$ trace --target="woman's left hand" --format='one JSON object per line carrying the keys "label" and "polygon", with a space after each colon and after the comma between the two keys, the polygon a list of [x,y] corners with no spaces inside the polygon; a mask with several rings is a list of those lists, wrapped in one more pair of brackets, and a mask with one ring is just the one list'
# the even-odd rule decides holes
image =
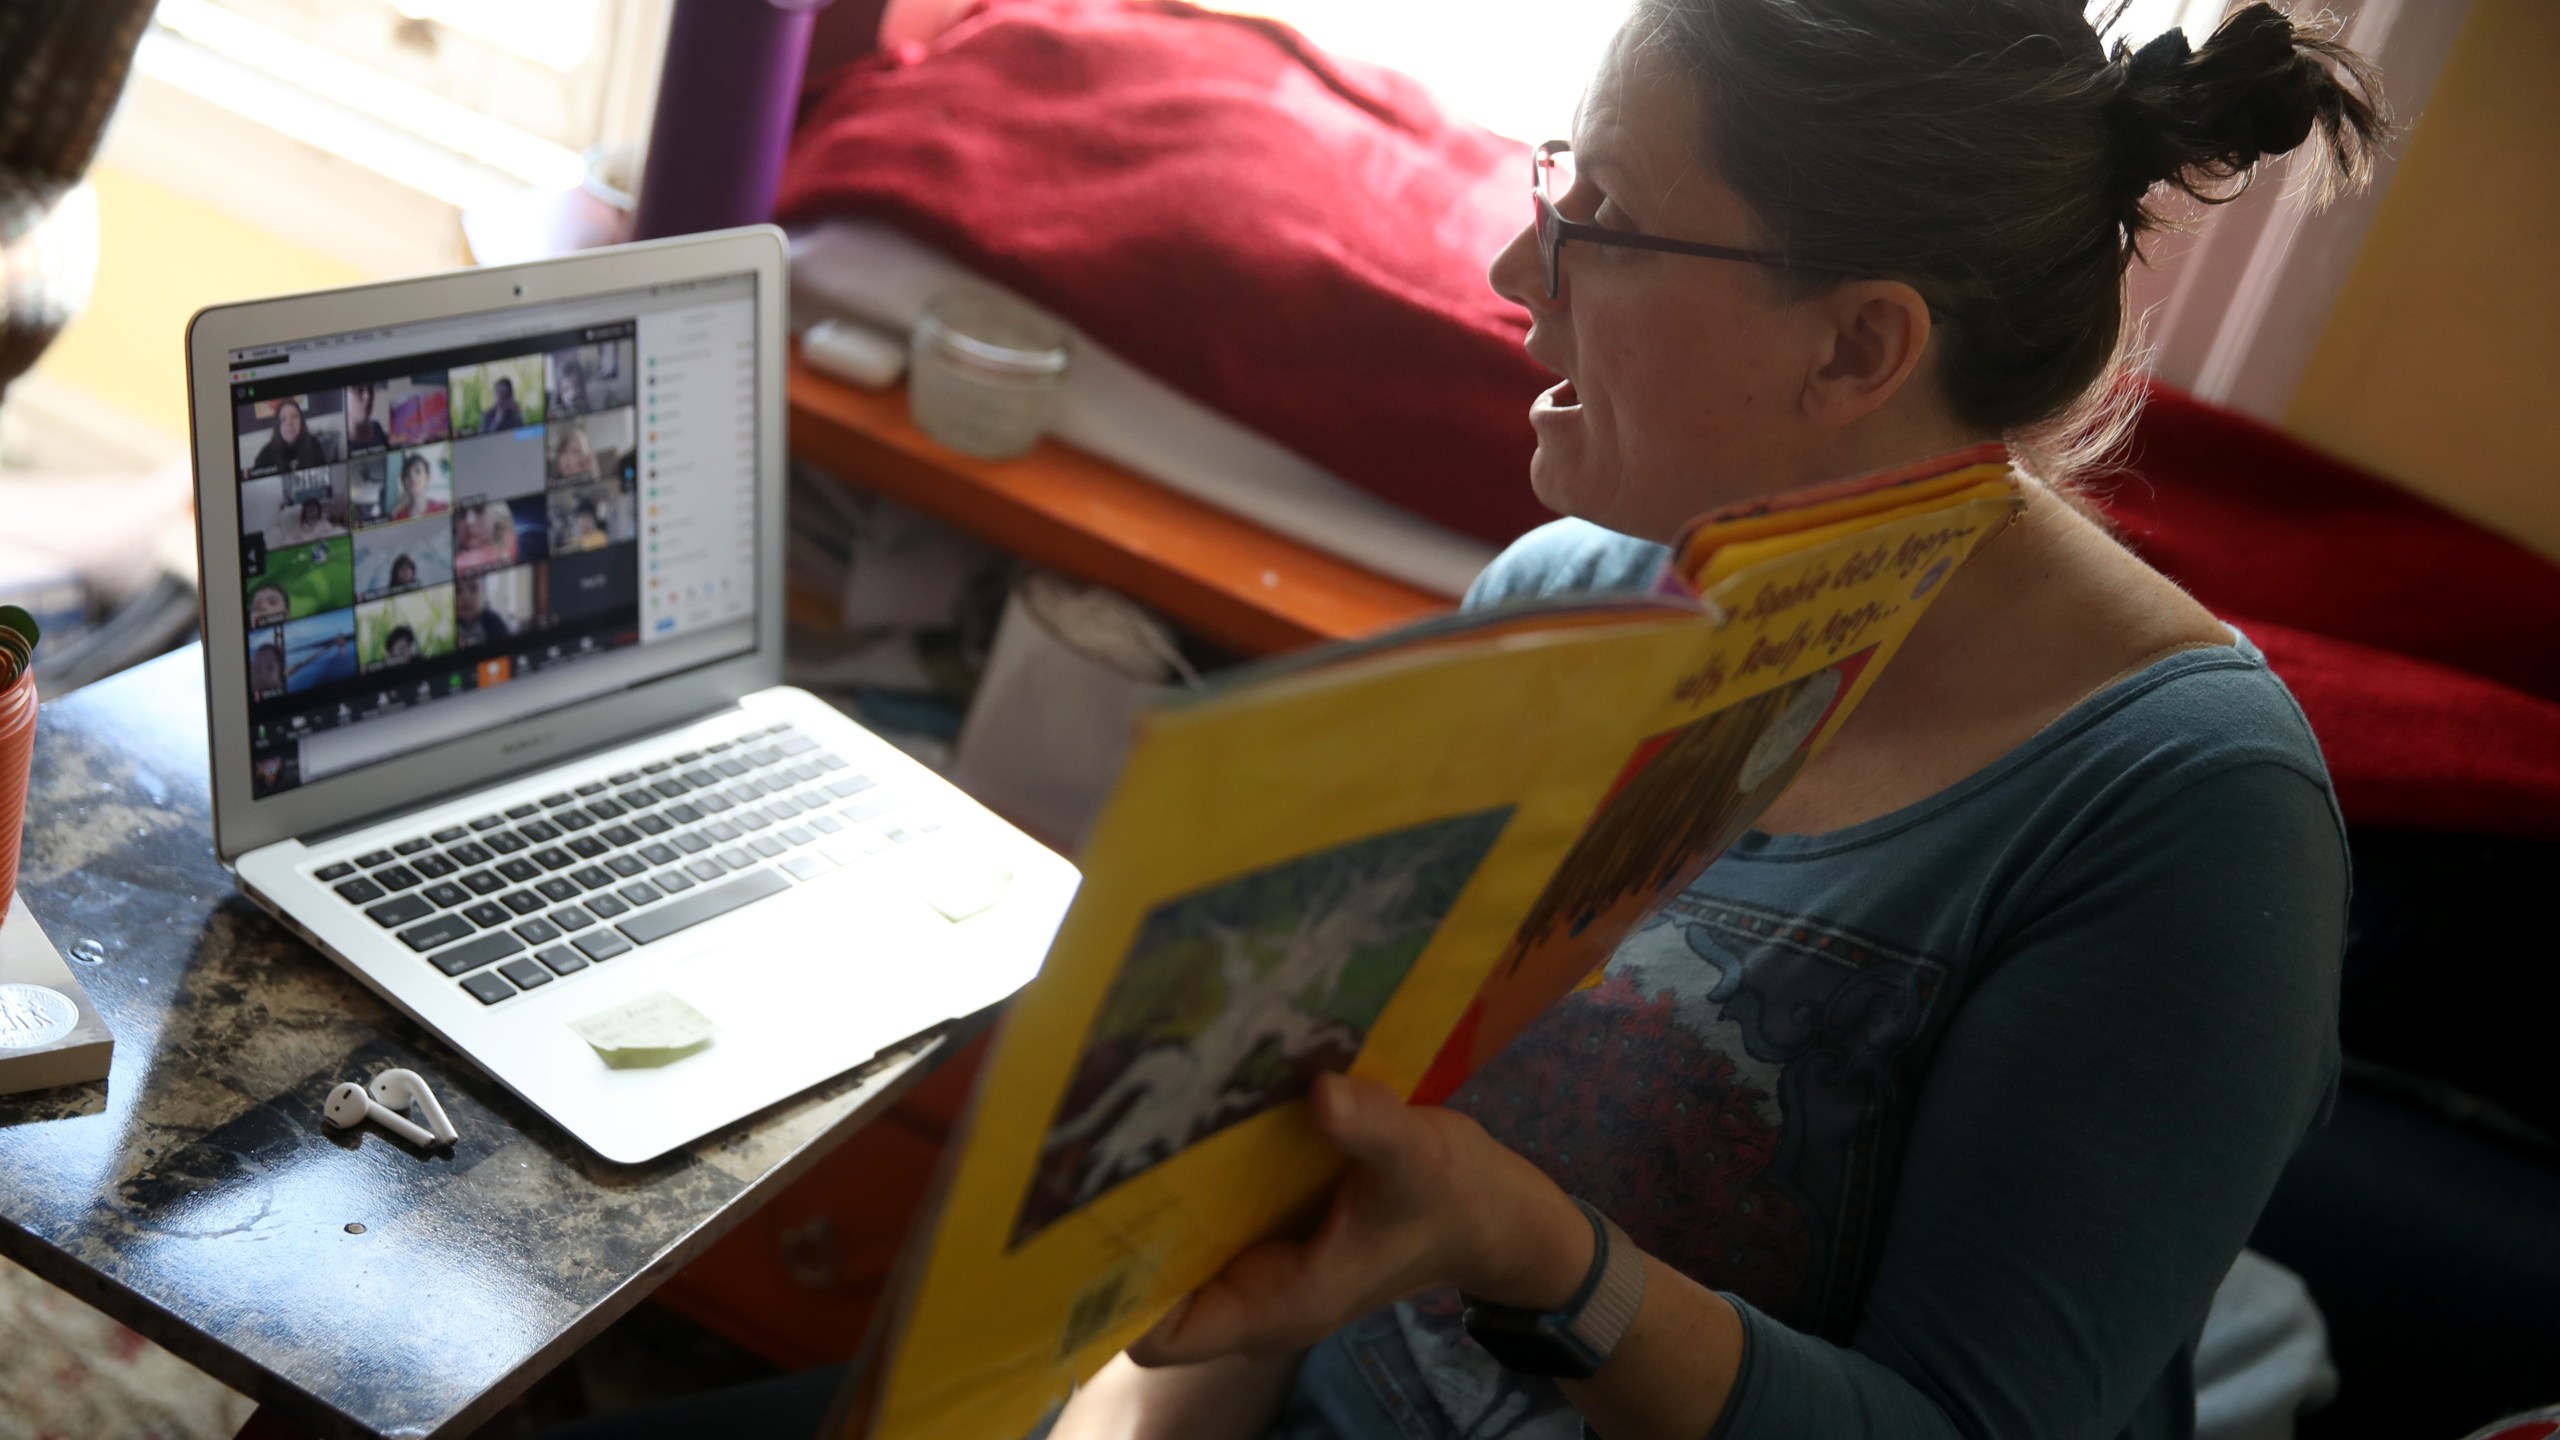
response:
{"label": "woman's left hand", "polygon": [[1316,1130],[1353,1161],[1319,1230],[1307,1239],[1266,1241],[1246,1249],[1129,1350],[1130,1358],[1146,1366],[1184,1364],[1232,1354],[1270,1354],[1306,1349],[1356,1318],[1423,1290],[1447,1285],[1496,1303],[1543,1308],[1559,1307],[1577,1290],[1592,1259],[1590,1222],[1558,1186],[1464,1115],[1436,1107],[1411,1107],[1373,1083],[1324,1074],[1307,1099]]}

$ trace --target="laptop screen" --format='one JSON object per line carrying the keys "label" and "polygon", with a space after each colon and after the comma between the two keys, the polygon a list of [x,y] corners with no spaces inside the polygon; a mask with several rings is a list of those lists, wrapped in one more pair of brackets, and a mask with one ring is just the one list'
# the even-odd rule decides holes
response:
{"label": "laptop screen", "polygon": [[755,277],[740,275],[232,351],[228,358],[248,642],[244,653],[253,793],[260,798],[512,721],[734,656],[755,647],[757,376]]}

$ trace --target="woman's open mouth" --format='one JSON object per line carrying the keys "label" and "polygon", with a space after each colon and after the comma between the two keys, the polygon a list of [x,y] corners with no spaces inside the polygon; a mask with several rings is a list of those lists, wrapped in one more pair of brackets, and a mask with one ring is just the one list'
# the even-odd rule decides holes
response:
{"label": "woman's open mouth", "polygon": [[1533,407],[1533,413],[1564,411],[1578,408],[1579,402],[1574,382],[1566,378],[1541,394]]}

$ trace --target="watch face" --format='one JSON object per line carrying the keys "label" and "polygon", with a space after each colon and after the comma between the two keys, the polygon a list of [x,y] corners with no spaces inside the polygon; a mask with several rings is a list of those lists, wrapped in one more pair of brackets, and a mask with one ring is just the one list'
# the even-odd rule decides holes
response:
{"label": "watch face", "polygon": [[1556,1324],[1554,1316],[1480,1305],[1467,1308],[1464,1318],[1466,1332],[1506,1369],[1519,1373],[1576,1379],[1588,1378],[1600,1369],[1600,1358]]}

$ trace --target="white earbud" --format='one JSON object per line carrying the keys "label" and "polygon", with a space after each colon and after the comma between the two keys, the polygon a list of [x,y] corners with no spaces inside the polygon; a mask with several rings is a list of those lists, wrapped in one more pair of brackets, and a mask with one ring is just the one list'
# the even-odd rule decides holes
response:
{"label": "white earbud", "polygon": [[451,1146],[458,1140],[458,1134],[440,1103],[423,1078],[413,1071],[400,1067],[379,1072],[371,1081],[368,1092],[372,1099],[396,1111],[406,1111],[414,1107],[422,1111],[437,1141]]}
{"label": "white earbud", "polygon": [[351,1081],[342,1083],[333,1089],[324,1105],[324,1117],[330,1125],[339,1128],[348,1128],[362,1123],[369,1118],[418,1145],[427,1146],[434,1143],[434,1136],[405,1117],[372,1100],[360,1084]]}

